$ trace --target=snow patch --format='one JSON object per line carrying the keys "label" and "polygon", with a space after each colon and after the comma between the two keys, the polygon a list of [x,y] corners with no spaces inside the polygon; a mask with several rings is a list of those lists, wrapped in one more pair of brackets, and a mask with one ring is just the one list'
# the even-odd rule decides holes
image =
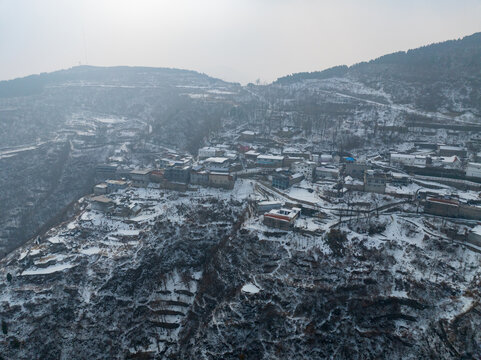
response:
{"label": "snow patch", "polygon": [[241,290],[246,293],[253,294],[255,294],[259,292],[260,290],[258,287],[251,283],[248,283],[244,285]]}
{"label": "snow patch", "polygon": [[31,275],[42,275],[49,274],[65,270],[71,268],[75,266],[74,264],[66,263],[64,264],[58,264],[54,265],[44,268],[37,268],[23,271],[21,274],[22,276]]}
{"label": "snow patch", "polygon": [[92,255],[100,253],[101,249],[98,247],[89,247],[91,248],[81,249],[79,252],[85,255]]}

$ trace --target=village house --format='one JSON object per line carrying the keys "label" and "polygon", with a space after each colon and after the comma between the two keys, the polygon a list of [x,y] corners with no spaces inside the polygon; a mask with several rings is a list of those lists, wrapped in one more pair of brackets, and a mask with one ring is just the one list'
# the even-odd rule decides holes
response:
{"label": "village house", "polygon": [[278,171],[280,172],[275,172],[272,176],[272,186],[283,190],[287,189],[293,185],[300,182],[304,179],[304,175],[300,173],[291,174],[283,171]]}
{"label": "village house", "polygon": [[457,200],[449,199],[444,199],[429,197],[431,198],[427,198],[424,207],[424,212],[429,214],[448,217],[461,218],[479,221],[481,220],[481,208],[477,206],[473,206],[466,204],[461,203]]}
{"label": "village house", "polygon": [[462,163],[458,157],[458,156],[455,155],[451,156],[431,157],[431,166],[436,167],[440,167],[448,169],[458,169],[462,167]]}
{"label": "village house", "polygon": [[462,158],[466,157],[467,153],[466,149],[463,148],[458,146],[446,145],[439,145],[438,150],[439,155],[442,156],[454,156],[454,155]]}
{"label": "village house", "polygon": [[291,157],[295,157],[299,158],[308,159],[310,158],[310,154],[309,152],[305,152],[295,148],[284,148],[282,151],[282,155]]}
{"label": "village house", "polygon": [[141,212],[142,208],[137,204],[130,204],[126,205],[120,204],[122,205],[117,205],[113,211],[113,215],[123,217],[130,217],[138,215]]}
{"label": "village house", "polygon": [[263,214],[266,212],[268,212],[274,209],[280,209],[283,205],[283,203],[279,201],[259,201],[257,204],[257,212],[261,214]]}
{"label": "village house", "polygon": [[190,183],[194,185],[198,185],[207,186],[209,183],[209,173],[205,170],[203,166],[199,165],[194,165],[191,170],[190,177]]}
{"label": "village house", "polygon": [[[350,176],[346,176],[344,179],[344,183],[343,184],[346,189],[356,191],[363,191],[364,189],[364,181],[358,180],[360,179],[355,179]],[[341,190],[343,189],[339,189],[337,190]]]}
{"label": "village house", "polygon": [[201,159],[206,159],[212,157],[218,157],[223,155],[224,154],[224,150],[216,147],[203,147],[198,150],[198,158]]}
{"label": "village house", "polygon": [[127,188],[128,185],[126,181],[120,180],[114,180],[108,179],[110,180],[106,180],[107,190],[108,193],[114,192],[118,190]]}
{"label": "village house", "polygon": [[211,157],[204,160],[203,165],[206,170],[216,172],[229,172],[230,166],[230,159],[226,157]]}
{"label": "village house", "polygon": [[284,156],[272,155],[259,155],[256,159],[256,164],[261,167],[275,167],[273,168],[281,167],[283,166]]}
{"label": "village house", "polygon": [[142,169],[140,170],[132,170],[129,175],[132,181],[132,186],[137,187],[147,187],[150,182],[150,176],[151,170],[149,169]]}
{"label": "village house", "polygon": [[238,156],[237,152],[231,151],[225,151],[224,155],[222,156],[227,158],[232,162],[238,160]]}
{"label": "village house", "polygon": [[320,179],[337,180],[339,176],[339,170],[340,169],[332,167],[323,166],[319,167],[316,167],[315,171],[315,175],[316,179]]}
{"label": "village house", "polygon": [[107,185],[106,183],[102,183],[94,186],[93,190],[95,195],[102,195],[107,194],[108,190]]}
{"label": "village house", "polygon": [[334,160],[333,156],[330,154],[321,154],[318,159],[318,162],[321,163],[332,163]]}
{"label": "village house", "polygon": [[242,131],[240,135],[240,140],[247,141],[251,141],[255,140],[257,135],[254,131],[246,130],[244,131]]}
{"label": "village house", "polygon": [[476,163],[470,162],[472,163],[468,163],[466,170],[466,176],[469,177],[477,178],[481,178],[481,163]]}
{"label": "village house", "polygon": [[391,172],[391,183],[394,185],[401,186],[405,186],[409,184],[410,180],[410,179],[409,175],[404,174],[396,172]]}
{"label": "village house", "polygon": [[104,195],[100,195],[98,196],[92,197],[90,200],[91,204],[91,208],[94,210],[102,212],[107,213],[111,212],[114,209],[115,205],[114,201]]}
{"label": "village house", "polygon": [[300,157],[292,157],[288,156],[284,158],[284,160],[283,165],[286,167],[291,167],[294,163],[299,162],[303,162],[304,160],[304,158]]}
{"label": "village house", "polygon": [[191,166],[170,166],[165,169],[164,174],[164,178],[167,180],[171,182],[184,183],[189,183],[190,178]]}
{"label": "village house", "polygon": [[224,172],[210,172],[209,175],[209,186],[222,188],[227,189],[232,189],[234,188],[235,180],[234,176],[228,173]]}
{"label": "village house", "polygon": [[150,174],[150,178],[151,182],[157,183],[161,183],[164,179],[164,169],[155,169],[157,170],[153,170]]}
{"label": "village house", "polygon": [[314,175],[316,166],[316,163],[311,161],[303,161],[301,162],[297,162],[293,164],[292,163],[291,169],[293,173],[300,173],[304,175],[304,179],[311,181],[314,179]]}
{"label": "village house", "polygon": [[255,161],[260,154],[261,153],[255,152],[257,151],[250,149],[252,150],[246,151],[244,155],[246,160],[250,160]]}
{"label": "village house", "polygon": [[186,166],[191,164],[192,162],[192,158],[190,157],[178,158],[178,156],[174,157],[176,158],[163,158],[158,161],[160,168],[164,168],[172,166]]}
{"label": "village house", "polygon": [[441,216],[452,217],[459,217],[459,202],[455,200],[442,199],[436,198],[427,198],[424,207],[424,212],[429,214]]}
{"label": "village house", "polygon": [[426,156],[407,154],[395,153],[391,153],[390,156],[390,164],[396,166],[410,166],[425,167],[427,163],[427,158]]}
{"label": "village house", "polygon": [[299,217],[301,209],[297,208],[288,209],[284,208],[274,209],[271,210],[263,216],[263,221],[264,225],[271,227],[276,228],[283,230],[290,230],[294,225],[297,218]]}
{"label": "village house", "polygon": [[387,181],[387,177],[385,173],[379,170],[366,170],[364,176],[364,191],[369,192],[379,193],[381,194],[385,193],[386,185]]}

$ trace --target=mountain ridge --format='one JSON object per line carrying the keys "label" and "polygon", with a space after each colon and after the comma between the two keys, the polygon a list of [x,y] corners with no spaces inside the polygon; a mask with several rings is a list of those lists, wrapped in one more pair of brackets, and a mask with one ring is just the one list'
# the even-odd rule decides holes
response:
{"label": "mountain ridge", "polygon": [[[322,79],[331,77],[342,76],[350,71],[357,70],[361,70],[368,65],[384,65],[388,64],[390,60],[408,59],[412,58],[412,55],[417,55],[426,51],[433,49],[437,51],[446,47],[457,47],[465,45],[474,46],[481,55],[481,32],[478,32],[459,39],[445,41],[426,45],[405,51],[399,51],[384,55],[370,60],[357,63],[350,66],[344,65],[339,65],[319,71],[307,72],[300,72],[280,77],[272,83],[275,84],[286,84],[298,81],[312,79]],[[396,61],[392,61],[392,63],[397,63]]]}
{"label": "mountain ridge", "polygon": [[226,81],[192,70],[162,67],[124,66],[104,66],[80,65],[65,69],[58,70],[51,72],[43,72],[39,74],[33,74],[23,77],[7,80],[0,81],[0,98],[4,98],[33,95],[42,92],[46,86],[61,82],[91,79],[95,79],[95,81],[104,80],[113,80],[112,75],[120,76],[133,75],[145,75],[149,74],[164,77],[179,75],[195,77],[212,82],[227,83]]}
{"label": "mountain ridge", "polygon": [[[481,32],[477,32],[460,38],[448,40],[425,45],[404,51],[402,50],[380,56],[370,60],[360,62],[349,66],[344,64],[335,66],[321,70],[309,72],[299,72],[279,77],[269,85],[283,85],[305,80],[323,79],[342,76],[354,71],[361,71],[365,70],[366,66],[377,65],[399,64],[399,61],[407,59],[411,63],[415,63],[416,57],[430,50],[438,51],[447,48],[460,48],[467,45],[468,47],[475,48],[477,52],[473,55],[471,65],[479,65],[475,60],[480,58],[475,55],[481,56]],[[181,73],[204,77],[213,80],[233,84],[238,84],[235,82],[230,82],[207,74],[196,70],[168,67],[140,66],[121,65],[111,66],[87,65],[79,65],[64,69],[57,70],[50,72],[43,72],[7,80],[0,80],[0,97],[5,97],[10,91],[10,96],[21,96],[24,94],[16,95],[11,95],[11,91],[15,89],[15,85],[33,80],[34,84],[38,82],[42,84],[61,79],[67,79],[78,75],[104,71],[110,72],[119,71],[135,72],[140,70],[151,72]],[[481,67],[477,70],[481,73]]]}

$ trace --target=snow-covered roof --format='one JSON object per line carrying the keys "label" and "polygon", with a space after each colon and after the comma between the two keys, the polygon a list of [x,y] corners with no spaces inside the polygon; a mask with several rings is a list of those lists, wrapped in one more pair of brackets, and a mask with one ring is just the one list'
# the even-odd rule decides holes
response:
{"label": "snow-covered roof", "polygon": [[287,147],[285,148],[284,148],[282,152],[285,153],[301,153],[303,152],[299,149],[298,149],[291,147]]}
{"label": "snow-covered roof", "polygon": [[474,227],[471,231],[473,233],[477,235],[481,236],[481,225],[478,225]]}
{"label": "snow-covered roof", "polygon": [[210,175],[219,176],[230,176],[232,175],[228,172],[219,172],[221,171],[216,172],[212,171],[211,173],[210,171]]}
{"label": "snow-covered roof", "polygon": [[270,212],[264,215],[265,216],[275,218],[281,220],[287,221],[291,221],[297,217],[300,212],[300,208],[285,209],[287,208],[282,208],[280,209],[273,209],[269,211]]}
{"label": "snow-covered roof", "polygon": [[91,198],[91,201],[96,202],[108,204],[109,203],[113,203],[113,200],[103,195],[99,195]]}
{"label": "snow-covered roof", "polygon": [[455,156],[447,157],[442,157],[440,158],[443,163],[453,163],[457,161],[458,161],[458,160],[457,156],[453,155]]}
{"label": "snow-covered roof", "polygon": [[335,173],[339,173],[339,169],[335,168],[325,167],[316,167],[316,172],[324,172]]}
{"label": "snow-covered roof", "polygon": [[391,159],[412,159],[416,157],[416,156],[411,154],[395,153],[390,153]]}
{"label": "snow-covered roof", "polygon": [[470,168],[474,168],[481,169],[481,163],[477,163],[472,162],[468,163],[468,167]]}
{"label": "snow-covered roof", "polygon": [[196,164],[198,165],[194,165],[192,168],[193,171],[199,171],[203,169],[203,165],[202,165]]}
{"label": "snow-covered roof", "polygon": [[152,171],[149,169],[141,169],[137,170],[133,170],[129,173],[136,175],[146,175],[150,173]]}
{"label": "snow-covered roof", "polygon": [[206,163],[214,163],[221,164],[229,160],[229,158],[225,157],[210,157],[205,160]]}
{"label": "snow-covered roof", "polygon": [[260,155],[256,158],[262,160],[283,160],[284,158],[284,156],[268,155]]}
{"label": "snow-covered roof", "polygon": [[234,152],[227,152],[223,155],[228,158],[234,160],[237,158],[237,154]]}
{"label": "snow-covered roof", "polygon": [[261,201],[257,203],[259,204],[257,205],[264,206],[275,205],[282,204],[282,202],[280,201]]}
{"label": "snow-covered roof", "polygon": [[459,151],[464,151],[464,149],[462,147],[449,145],[440,145],[440,150],[444,150]]}
{"label": "snow-covered roof", "polygon": [[391,172],[391,176],[394,178],[409,178],[409,175],[397,172]]}
{"label": "snow-covered roof", "polygon": [[106,180],[106,182],[107,184],[118,185],[122,186],[127,184],[127,182],[122,180]]}

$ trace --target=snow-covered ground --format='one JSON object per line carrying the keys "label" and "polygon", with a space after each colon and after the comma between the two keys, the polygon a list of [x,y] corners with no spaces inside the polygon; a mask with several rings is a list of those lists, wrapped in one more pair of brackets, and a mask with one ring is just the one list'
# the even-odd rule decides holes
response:
{"label": "snow-covered ground", "polygon": [[[52,229],[36,243],[31,242],[4,258],[0,273],[3,279],[7,279],[7,274],[13,278],[11,284],[6,280],[0,284],[0,310],[15,304],[35,306],[51,296],[55,288],[71,290],[79,294],[77,309],[83,308],[91,314],[95,314],[95,307],[103,297],[109,298],[115,290],[104,290],[124,272],[133,271],[147,261],[150,256],[160,256],[175,244],[173,237],[179,241],[193,242],[212,241],[211,246],[221,239],[215,236],[229,230],[234,220],[225,213],[223,221],[218,215],[217,220],[197,225],[203,227],[201,233],[194,220],[193,205],[207,217],[211,207],[235,202],[238,207],[253,194],[253,183],[249,180],[239,180],[232,191],[212,188],[201,188],[186,194],[149,188],[129,188],[109,195],[119,204],[137,203],[143,210],[133,218],[109,216],[88,207],[74,218],[58,227]],[[202,277],[201,267],[197,270],[189,268],[170,267],[162,262],[156,265],[169,268],[148,286],[154,289],[148,296],[148,310],[151,314],[148,319],[158,331],[141,347],[146,351],[163,351],[176,341],[182,326],[182,322],[194,300],[198,282]],[[181,228],[186,229],[187,224],[193,228],[191,238],[176,232]],[[142,302],[142,299],[128,299],[127,295],[123,295],[122,301]],[[132,354],[140,350],[137,346],[126,345]],[[24,291],[35,286],[35,292]],[[80,203],[87,204],[86,199],[81,199]],[[196,264],[200,259],[193,258]],[[163,235],[158,231],[167,231]],[[185,259],[178,259],[182,264]],[[221,209],[212,208],[214,212]]]}

